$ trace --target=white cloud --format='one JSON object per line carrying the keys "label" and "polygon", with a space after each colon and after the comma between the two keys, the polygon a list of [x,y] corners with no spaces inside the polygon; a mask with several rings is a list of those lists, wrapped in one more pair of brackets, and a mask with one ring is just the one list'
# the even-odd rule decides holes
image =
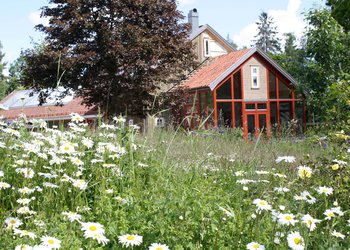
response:
{"label": "white cloud", "polygon": [[[301,5],[301,0],[289,0],[289,2],[286,10],[268,10],[268,15],[272,17],[279,33],[278,36],[282,41],[283,37],[283,34],[290,32],[295,34],[298,39],[300,39],[303,33],[303,31],[306,25],[301,17],[298,13],[299,9]],[[246,46],[249,47],[252,45],[254,37],[257,33],[257,27],[255,22],[248,25],[241,30],[239,34],[235,34],[233,37],[234,42],[240,47]]]}
{"label": "white cloud", "polygon": [[35,11],[30,13],[28,17],[31,22],[35,25],[42,24],[45,26],[48,26],[49,22],[49,19],[47,18],[42,18],[40,17],[41,11],[39,10],[40,11]]}

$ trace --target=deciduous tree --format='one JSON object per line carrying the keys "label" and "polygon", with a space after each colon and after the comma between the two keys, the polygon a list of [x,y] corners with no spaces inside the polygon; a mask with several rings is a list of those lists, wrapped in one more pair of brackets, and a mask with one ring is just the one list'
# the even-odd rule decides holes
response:
{"label": "deciduous tree", "polygon": [[[45,33],[45,46],[42,51],[28,50],[24,53],[26,64],[23,83],[38,90],[55,88],[58,83],[68,89],[74,90],[77,95],[83,97],[86,104],[96,104],[110,113],[144,114],[152,103],[155,95],[162,84],[169,84],[185,74],[188,69],[192,67],[194,58],[191,44],[188,40],[188,26],[182,22],[183,16],[177,9],[176,0],[100,0],[96,1],[66,0],[50,0],[49,5],[42,8],[41,16],[49,19],[49,26],[37,25],[37,29]],[[48,93],[41,92],[42,101],[44,101]]]}
{"label": "deciduous tree", "polygon": [[327,0],[327,5],[331,7],[331,13],[334,18],[339,22],[347,32],[350,31],[350,1],[348,0]]}
{"label": "deciduous tree", "polygon": [[3,71],[4,71],[6,64],[7,63],[3,62],[3,59],[5,55],[6,54],[2,53],[2,45],[0,41],[0,100],[6,95],[7,91],[7,83],[6,78]]}

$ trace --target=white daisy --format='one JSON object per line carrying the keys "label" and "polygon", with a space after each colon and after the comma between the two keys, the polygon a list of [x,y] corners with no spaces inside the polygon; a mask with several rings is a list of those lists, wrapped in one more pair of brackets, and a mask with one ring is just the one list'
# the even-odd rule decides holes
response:
{"label": "white daisy", "polygon": [[17,245],[15,248],[15,250],[32,250],[33,248],[32,247],[28,245],[23,244],[21,245]]}
{"label": "white daisy", "polygon": [[346,237],[345,235],[341,233],[336,231],[335,229],[331,234],[333,236],[343,239]]}
{"label": "white daisy", "polygon": [[31,189],[27,187],[22,187],[24,188],[20,188],[18,189],[19,193],[24,194],[30,194],[34,192],[35,190],[36,189]]}
{"label": "white daisy", "polygon": [[60,247],[61,241],[56,238],[48,236],[45,236],[41,237],[41,245],[47,247],[51,249],[59,249]]}
{"label": "white daisy", "polygon": [[122,245],[127,247],[132,246],[136,246],[140,245],[143,241],[143,237],[138,235],[134,235],[126,234],[127,235],[118,236],[118,240]]}
{"label": "white daisy", "polygon": [[15,235],[19,235],[21,237],[27,236],[31,238],[31,239],[35,239],[36,238],[36,234],[32,232],[30,232],[26,230],[24,230],[14,229],[14,233]]}
{"label": "white daisy", "polygon": [[283,161],[289,163],[294,163],[296,159],[294,156],[279,156],[281,157],[277,157],[276,162],[277,163],[279,163]]}
{"label": "white daisy", "polygon": [[102,224],[98,223],[90,222],[80,224],[82,225],[82,229],[84,232],[85,237],[90,238],[92,237],[90,236],[97,233],[100,234],[104,234],[105,231]]}
{"label": "white daisy", "polygon": [[71,120],[72,122],[76,122],[77,123],[82,122],[84,121],[84,117],[83,117],[77,113],[71,113],[70,116],[71,116]]}
{"label": "white daisy", "polygon": [[60,147],[60,152],[64,154],[71,154],[75,152],[75,149],[72,143],[68,142],[64,142]]}
{"label": "white daisy", "polygon": [[301,179],[310,178],[312,175],[312,169],[310,167],[304,166],[299,166],[298,169],[298,175]]}
{"label": "white daisy", "polygon": [[12,229],[18,228],[19,226],[23,224],[21,220],[17,218],[12,217],[8,217],[10,218],[5,219],[5,223],[7,226],[7,228]]}
{"label": "white daisy", "polygon": [[320,194],[325,194],[327,196],[331,195],[333,192],[333,188],[331,188],[324,186],[322,186],[316,189],[316,191]]}
{"label": "white daisy", "polygon": [[292,214],[279,214],[278,216],[278,220],[279,224],[284,225],[292,225],[294,226],[297,221],[298,223],[298,220],[295,220],[295,216]]}
{"label": "white daisy", "polygon": [[304,240],[300,234],[299,232],[291,232],[287,237],[288,246],[293,250],[304,250]]}
{"label": "white daisy", "polygon": [[323,213],[326,217],[325,216],[325,220],[329,220],[334,217],[335,217],[335,214],[333,210],[332,209],[328,209]]}
{"label": "white daisy", "polygon": [[76,221],[80,221],[81,219],[81,215],[77,214],[79,213],[73,212],[62,212],[63,215],[67,216],[69,221],[71,222]]}
{"label": "white daisy", "polygon": [[104,234],[96,233],[90,233],[88,238],[91,238],[97,240],[98,242],[99,243],[103,245],[106,245],[110,240],[103,235]]}
{"label": "white daisy", "polygon": [[80,188],[78,189],[85,190],[87,188],[88,184],[85,180],[81,179],[77,180],[75,180],[72,185],[75,187]]}
{"label": "white daisy", "polygon": [[311,215],[307,214],[302,217],[302,222],[306,224],[306,226],[311,230],[309,231],[314,231],[316,228],[316,223],[322,222],[320,221],[322,220],[314,219]]}
{"label": "white daisy", "polygon": [[254,202],[252,203],[256,205],[258,210],[271,210],[272,206],[271,208],[271,205],[268,204],[267,201],[259,199],[255,199],[252,201]]}
{"label": "white daisy", "polygon": [[248,244],[247,244],[246,248],[249,250],[265,250],[265,247],[262,245],[256,242],[252,242]]}
{"label": "white daisy", "polygon": [[152,243],[150,247],[149,245],[149,250],[169,250],[169,247],[167,245],[158,243]]}
{"label": "white daisy", "polygon": [[0,182],[0,191],[2,189],[6,189],[11,187],[11,185],[5,182]]}

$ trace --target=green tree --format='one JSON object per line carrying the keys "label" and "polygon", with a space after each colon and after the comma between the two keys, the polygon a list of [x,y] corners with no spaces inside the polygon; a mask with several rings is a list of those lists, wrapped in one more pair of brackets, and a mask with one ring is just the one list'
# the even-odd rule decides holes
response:
{"label": "green tree", "polygon": [[308,28],[306,34],[306,49],[308,62],[305,68],[307,83],[307,88],[309,93],[308,102],[309,110],[313,118],[317,121],[324,121],[341,122],[349,116],[349,112],[346,108],[336,116],[331,111],[338,105],[337,100],[333,98],[335,90],[343,89],[335,86],[345,81],[346,74],[350,72],[350,37],[332,16],[329,9],[314,9],[309,11],[306,19],[308,23]]}
{"label": "green tree", "polygon": [[259,20],[255,23],[258,27],[258,34],[255,36],[256,40],[254,40],[255,46],[259,48],[265,52],[268,52],[273,54],[276,52],[280,51],[280,42],[278,38],[277,37],[277,29],[275,25],[274,26],[274,21],[272,17],[267,14],[266,12],[262,12],[259,17]]}
{"label": "green tree", "polygon": [[[58,82],[67,89],[75,90],[76,95],[83,97],[86,104],[96,104],[112,113],[144,114],[151,105],[155,95],[163,84],[175,83],[175,79],[182,78],[194,63],[192,45],[188,39],[188,25],[182,22],[183,16],[177,9],[176,0],[127,0],[121,1],[115,0],[101,1],[57,0],[49,0],[50,5],[42,8],[41,16],[49,18],[49,26],[38,25],[37,29],[45,33],[45,48],[41,51],[28,50],[24,53],[26,64],[23,74],[23,83],[38,90],[55,88]],[[41,95],[42,102],[47,97],[48,91],[43,91]]]}
{"label": "green tree", "polygon": [[290,74],[299,82],[304,82],[305,78],[304,70],[306,61],[305,45],[301,43],[298,47],[296,36],[292,33],[285,33],[284,35],[285,41],[283,50],[281,53],[273,55],[273,58]]}
{"label": "green tree", "polygon": [[238,49],[238,45],[232,40],[229,34],[227,34],[226,40],[236,51]]}
{"label": "green tree", "polygon": [[23,75],[22,77],[23,71],[24,66],[25,68],[25,58],[22,56],[21,56],[14,61],[14,62],[10,64],[9,71],[9,75],[7,81],[8,86],[7,87],[7,94],[8,94],[17,89],[21,87],[21,82]]}
{"label": "green tree", "polygon": [[7,81],[6,77],[3,72],[6,66],[6,63],[2,61],[5,55],[6,54],[2,53],[2,47],[3,49],[1,42],[0,43],[0,100],[4,98],[6,96],[7,90]]}
{"label": "green tree", "polygon": [[336,19],[340,25],[344,26],[343,27],[347,32],[350,31],[350,1],[348,0],[327,0],[327,5],[331,7],[331,13],[334,19]]}

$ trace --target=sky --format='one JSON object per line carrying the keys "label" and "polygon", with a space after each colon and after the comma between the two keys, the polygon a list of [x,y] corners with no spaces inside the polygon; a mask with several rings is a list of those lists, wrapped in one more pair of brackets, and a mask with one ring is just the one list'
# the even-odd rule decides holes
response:
{"label": "sky", "polygon": [[[300,37],[305,26],[303,13],[307,12],[310,8],[315,7],[324,6],[324,0],[219,0],[178,0],[178,8],[186,17],[190,9],[197,8],[199,15],[199,24],[208,24],[226,39],[227,35],[240,47],[252,45],[252,41],[257,32],[255,23],[263,10],[273,17],[281,38],[283,33],[290,32],[294,32],[298,38]],[[1,51],[5,54],[4,62],[7,62],[7,66],[17,58],[22,50],[33,47],[33,42],[40,42],[43,36],[40,32],[35,30],[34,26],[40,23],[47,23],[47,20],[40,19],[40,8],[48,4],[48,0],[2,0],[0,11],[0,41],[3,47]],[[7,74],[7,69],[4,73]]]}

